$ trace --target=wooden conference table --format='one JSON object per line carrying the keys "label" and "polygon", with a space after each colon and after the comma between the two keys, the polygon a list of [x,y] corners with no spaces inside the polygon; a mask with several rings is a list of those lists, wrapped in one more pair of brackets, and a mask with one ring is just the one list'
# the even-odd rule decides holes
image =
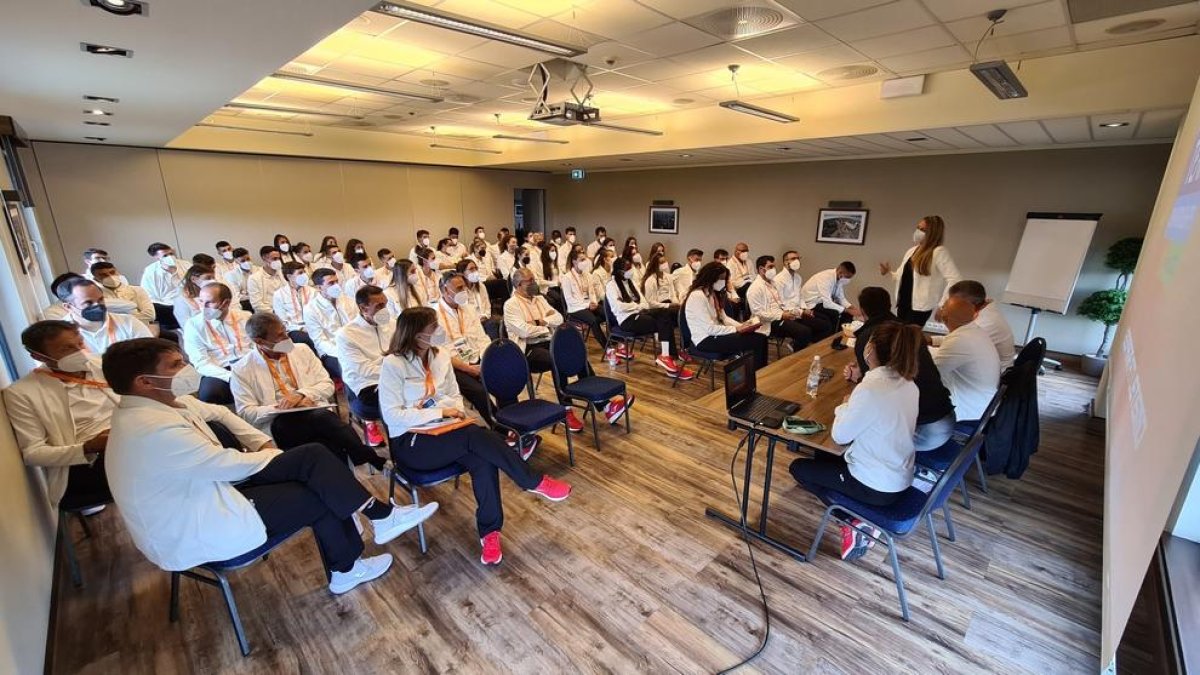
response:
{"label": "wooden conference table", "polygon": [[[758,371],[756,376],[758,393],[801,404],[795,416],[815,421],[825,426],[824,431],[809,435],[791,433],[782,428],[771,429],[753,425],[742,419],[728,416],[724,389],[718,390],[691,403],[702,416],[726,416],[731,430],[739,430],[745,433],[746,461],[743,479],[740,517],[729,516],[713,507],[706,508],[705,514],[802,561],[806,560],[806,554],[767,534],[767,518],[776,444],[782,443],[794,452],[802,448],[839,455],[844,452],[845,447],[832,442],[831,433],[835,410],[855,386],[844,379],[843,372],[845,366],[856,361],[853,348],[833,350],[834,336],[813,344],[801,351],[789,355]],[[762,493],[762,501],[757,527],[747,523],[753,462],[757,444],[762,440],[767,442],[766,468]],[[807,376],[813,358],[820,354],[822,367],[832,371],[832,377],[820,383],[815,400],[806,394]]]}

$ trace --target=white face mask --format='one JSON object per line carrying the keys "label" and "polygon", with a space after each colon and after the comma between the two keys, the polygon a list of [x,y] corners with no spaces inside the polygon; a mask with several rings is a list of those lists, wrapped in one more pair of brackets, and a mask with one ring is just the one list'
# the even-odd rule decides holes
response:
{"label": "white face mask", "polygon": [[736,256],[739,261],[744,262],[748,259],[748,251],[740,251],[742,252],[737,252]]}
{"label": "white face mask", "polygon": [[359,255],[365,255],[365,251],[362,247],[358,247],[355,249],[355,253]]}
{"label": "white face mask", "polygon": [[446,344],[448,341],[447,335],[439,324],[434,330],[431,336],[429,342],[431,346],[440,346]]}
{"label": "white face mask", "polygon": [[175,258],[172,254],[161,257],[160,262],[164,268],[174,268],[177,263]]}
{"label": "white face mask", "polygon": [[667,263],[663,263],[659,265],[659,270],[664,273],[668,273],[670,270],[670,265]]}
{"label": "white face mask", "polygon": [[566,237],[566,241],[569,243],[574,244],[576,240],[576,235],[574,234],[568,234]]}
{"label": "white face mask", "polygon": [[311,263],[314,257],[311,251],[301,253],[301,259],[306,263]]}
{"label": "white face mask", "polygon": [[457,245],[458,243],[458,236],[456,235],[454,236],[449,237],[450,240],[453,245]]}
{"label": "white face mask", "polygon": [[913,239],[914,243],[920,244],[925,240],[926,234],[923,230],[917,229],[913,233]]}
{"label": "white face mask", "polygon": [[119,275],[115,275],[104,278],[101,282],[103,286],[109,289],[114,290],[118,288],[123,284]]}
{"label": "white face mask", "polygon": [[643,259],[640,253],[635,253],[632,257],[631,261],[635,264],[641,264]]}
{"label": "white face mask", "polygon": [[201,376],[195,368],[189,364],[172,376],[146,375],[148,377],[159,379],[170,379],[170,386],[166,388],[160,387],[154,387],[163,391],[169,391],[176,397],[184,396],[196,392],[200,387]]}
{"label": "white face mask", "polygon": [[330,286],[324,287],[324,292],[329,299],[335,300],[340,297],[342,292],[342,288],[339,285],[335,284]]}
{"label": "white face mask", "polygon": [[487,239],[486,238],[486,233],[482,231],[479,231],[475,233],[476,238],[483,240]]}
{"label": "white face mask", "polygon": [[425,237],[420,240],[421,245],[427,248],[430,244],[430,238],[426,237]]}
{"label": "white face mask", "polygon": [[295,343],[289,338],[270,346],[270,351],[277,353],[287,354],[293,351]]}
{"label": "white face mask", "polygon": [[480,282],[480,276],[478,271],[471,271],[466,274],[466,278],[468,282],[474,284]]}
{"label": "white face mask", "polygon": [[281,252],[286,253],[290,250],[290,244],[285,242],[279,244],[278,247]]}
{"label": "white face mask", "polygon": [[850,278],[839,278],[837,282],[839,286],[845,286],[850,282]]}
{"label": "white face mask", "polygon": [[625,270],[623,273],[624,278],[627,280],[632,280],[634,276],[634,274],[632,270]]}
{"label": "white face mask", "polygon": [[764,273],[765,279],[769,281],[773,281],[777,275],[777,271],[773,268],[768,268]]}
{"label": "white face mask", "polygon": [[269,266],[272,270],[276,271],[280,271],[283,266],[282,260],[270,260]]}
{"label": "white face mask", "polygon": [[232,261],[234,257],[232,252],[233,251],[230,250],[221,252],[221,256],[224,260],[228,261]]}
{"label": "white face mask", "polygon": [[385,261],[385,265],[387,269],[393,269],[395,265],[395,258],[390,257]]}
{"label": "white face mask", "polygon": [[253,269],[253,263],[250,261],[244,261],[239,263],[239,267],[244,271],[248,272]]}
{"label": "white face mask", "polygon": [[218,321],[222,319],[222,311],[220,308],[210,307],[204,307],[202,311],[205,319],[209,321]]}
{"label": "white face mask", "polygon": [[788,269],[792,271],[798,271],[800,267],[800,259],[792,259],[787,264]]}
{"label": "white face mask", "polygon": [[386,325],[392,318],[389,310],[385,307],[377,310],[373,317],[374,325],[381,326]]}
{"label": "white face mask", "polygon": [[548,255],[551,261],[552,260],[553,261],[557,259],[557,252],[552,250],[553,251],[550,251]]}
{"label": "white face mask", "polygon": [[592,263],[586,259],[577,261],[576,265],[579,272],[583,273],[587,273],[591,271],[592,267]]}
{"label": "white face mask", "polygon": [[464,290],[456,293],[452,296],[453,303],[457,306],[463,306],[469,303],[469,294]]}
{"label": "white face mask", "polygon": [[689,261],[689,265],[690,269],[694,272],[698,271],[702,266],[702,261]]}
{"label": "white face mask", "polygon": [[375,278],[375,274],[374,269],[368,267],[360,271],[360,274],[363,279],[367,281],[371,281]]}
{"label": "white face mask", "polygon": [[340,265],[344,263],[344,257],[340,251],[332,254],[331,258],[334,263]]}
{"label": "white face mask", "polygon": [[88,353],[84,350],[79,350],[56,360],[55,370],[69,373],[86,371],[88,369],[89,361]]}
{"label": "white face mask", "polygon": [[301,273],[293,277],[293,283],[298,289],[307,285],[309,279],[307,274]]}
{"label": "white face mask", "polygon": [[419,277],[414,273],[407,276],[407,281],[409,285],[416,285],[419,281]]}
{"label": "white face mask", "polygon": [[713,283],[713,291],[720,292],[725,290],[726,284],[725,279],[720,279]]}

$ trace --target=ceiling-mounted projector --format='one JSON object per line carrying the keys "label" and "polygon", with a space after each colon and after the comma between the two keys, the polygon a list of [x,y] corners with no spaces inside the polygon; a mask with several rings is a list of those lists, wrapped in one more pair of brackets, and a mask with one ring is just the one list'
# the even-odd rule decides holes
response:
{"label": "ceiling-mounted projector", "polygon": [[970,65],[970,71],[999,99],[1011,99],[1028,97],[1028,92],[1005,61],[999,60]]}
{"label": "ceiling-mounted projector", "polygon": [[566,126],[599,122],[601,118],[599,109],[571,101],[559,103],[541,105],[532,112],[528,119],[535,121],[560,126]]}

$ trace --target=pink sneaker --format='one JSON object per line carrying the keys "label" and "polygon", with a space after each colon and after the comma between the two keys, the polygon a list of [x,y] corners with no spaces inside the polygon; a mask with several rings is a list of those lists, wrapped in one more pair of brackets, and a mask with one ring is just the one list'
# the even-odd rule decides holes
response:
{"label": "pink sneaker", "polygon": [[610,401],[607,405],[604,411],[606,418],[610,424],[616,424],[625,413],[628,407],[625,401],[619,397]]}
{"label": "pink sneaker", "polygon": [[664,355],[659,355],[655,360],[656,365],[661,367],[671,376],[677,376],[680,370],[680,366],[675,361],[672,357]]}
{"label": "pink sneaker", "polygon": [[538,486],[529,491],[534,493],[552,502],[559,502],[565,500],[570,495],[572,488],[568,483],[554,479],[548,475],[544,475]]}
{"label": "pink sneaker", "polygon": [[489,566],[497,565],[502,561],[503,555],[501,547],[501,538],[500,531],[496,530],[487,534],[480,540],[482,549],[480,560],[482,564]]}
{"label": "pink sneaker", "polygon": [[365,431],[368,445],[375,447],[383,446],[385,441],[380,425],[377,421],[367,421],[365,424]]}
{"label": "pink sneaker", "polygon": [[584,430],[584,424],[576,415],[573,409],[568,408],[566,414],[565,424],[569,432],[578,433]]}

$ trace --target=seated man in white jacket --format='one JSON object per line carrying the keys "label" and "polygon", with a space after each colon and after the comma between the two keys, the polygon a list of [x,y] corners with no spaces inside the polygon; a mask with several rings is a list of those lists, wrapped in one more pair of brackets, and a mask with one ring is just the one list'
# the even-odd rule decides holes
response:
{"label": "seated man in white jacket", "polygon": [[549,351],[549,345],[553,330],[563,323],[563,316],[549,304],[541,292],[533,272],[527,268],[516,268],[511,275],[513,294],[503,305],[504,321],[508,336],[526,355],[532,373],[548,372],[552,370],[552,363]]}
{"label": "seated man in white jacket", "polygon": [[862,315],[850,302],[845,293],[845,288],[856,273],[856,268],[852,261],[844,261],[835,268],[824,270],[813,275],[801,287],[801,299],[805,307],[811,308],[815,314],[822,316],[836,331],[843,325]]}
{"label": "seated man in white jacket", "polygon": [[342,381],[342,371],[337,357],[336,334],[340,329],[359,315],[352,297],[347,297],[344,293],[335,271],[327,268],[318,268],[313,273],[313,285],[315,289],[312,299],[304,308],[304,326],[323,365],[332,379]]}
{"label": "seated man in white jacket", "polygon": [[769,255],[758,256],[755,264],[757,273],[747,292],[747,301],[751,314],[761,322],[756,332],[774,338],[786,338],[792,351],[801,351],[813,341],[812,329],[800,322],[802,313],[784,308],[782,296],[774,284],[777,274],[774,257]]}
{"label": "seated man in white jacket", "polygon": [[[987,297],[985,287],[979,282],[971,280],[964,280],[952,284],[947,291],[950,297],[959,297],[970,303],[975,309],[974,323],[986,332],[996,349],[1000,362],[1000,369],[1002,373],[1014,364],[1015,353],[1014,338],[1010,325],[995,305],[994,301]],[[946,336],[932,336],[932,346],[939,347],[944,341]]]}
{"label": "seated man in white jacket", "polygon": [[382,289],[370,284],[359,289],[355,297],[358,315],[337,332],[335,337],[337,358],[341,368],[345,385],[354,396],[349,401],[351,410],[359,419],[363,420],[368,443],[375,447],[383,445],[386,439],[379,422],[382,418],[379,402],[378,388],[380,367],[389,348],[396,323],[387,308],[387,298]]}
{"label": "seated man in white jacket", "polygon": [[140,337],[151,337],[151,332],[145,324],[127,314],[116,314],[108,311],[105,298],[99,287],[93,282],[80,277],[68,280],[57,288],[64,297],[64,304],[68,312],[68,319],[79,325],[82,336],[88,348],[93,354],[100,356],[113,344],[119,341]]}
{"label": "seated man in white jacket", "polygon": [[184,348],[192,364],[201,375],[198,398],[205,402],[225,405],[234,403],[229,383],[231,377],[229,367],[249,352],[254,346],[245,333],[245,325],[250,314],[232,307],[232,294],[228,286],[220,283],[213,283],[202,288],[198,296],[201,306],[201,312],[193,316],[184,327]]}
{"label": "seated man in white jacket", "polygon": [[974,322],[975,308],[969,301],[959,296],[952,296],[942,305],[941,316],[950,331],[938,347],[930,350],[944,385],[949,389],[959,423],[979,420],[999,387],[1000,369],[999,356],[988,334]]}
{"label": "seated man in white jacket", "polygon": [[235,295],[235,301],[244,311],[252,312],[253,308],[250,302],[247,287],[249,277],[253,274],[255,267],[246,248],[233,248],[235,266],[223,274],[220,280],[227,284],[233,291]]}
{"label": "seated man in white jacket", "polygon": [[321,550],[331,593],[340,594],[386,573],[393,559],[388,554],[362,559],[363,543],[354,521],[359,511],[371,520],[375,543],[381,545],[426,520],[438,506],[396,508],[377,500],[357,482],[349,468],[319,444],[302,445],[282,454],[268,437],[234,416],[229,423],[251,452],[223,448],[201,422],[210,407],[184,395],[198,388],[199,376],[171,342],[152,338],[124,342],[107,354],[102,368],[114,392],[123,397],[112,418],[106,467],[113,496],[134,544],[154,564],[167,571],[185,570],[204,563],[232,559],[254,550],[273,538],[282,538],[310,526]]}
{"label": "seated man in white jacket", "polygon": [[281,272],[283,265],[280,252],[272,246],[263,246],[260,250],[260,255],[263,263],[261,268],[251,274],[247,280],[247,293],[253,312],[273,312],[272,302],[276,291],[286,286],[286,282]]}
{"label": "seated man in white jacket", "polygon": [[257,313],[247,321],[247,334],[256,347],[231,367],[231,388],[238,414],[260,430],[269,433],[280,448],[286,450],[311,442],[323,444],[344,463],[349,458],[355,465],[370,464],[381,471],[386,461],[364,444],[352,428],[333,410],[334,384],[311,349],[293,342],[279,317],[273,314]]}
{"label": "seated man in white jacket", "polygon": [[100,286],[105,298],[105,303],[110,312],[132,316],[148,326],[155,320],[154,306],[145,290],[138,286],[131,285],[111,262],[103,261],[93,264],[90,270],[91,278]]}
{"label": "seated man in white jacket", "polygon": [[777,266],[778,273],[773,281],[774,286],[779,292],[783,309],[792,312],[798,316],[798,321],[808,327],[813,335],[813,341],[824,339],[841,329],[831,325],[825,316],[818,316],[802,299],[803,278],[799,272],[801,265],[801,257],[797,251],[789,250],[784,253],[782,265]]}
{"label": "seated man in white jacket", "polygon": [[315,346],[307,331],[304,316],[304,309],[317,293],[309,284],[309,276],[303,263],[290,261],[283,264],[282,272],[286,284],[274,293],[272,300],[273,313],[282,320],[286,328],[289,338],[298,344],[304,344],[315,351]]}

